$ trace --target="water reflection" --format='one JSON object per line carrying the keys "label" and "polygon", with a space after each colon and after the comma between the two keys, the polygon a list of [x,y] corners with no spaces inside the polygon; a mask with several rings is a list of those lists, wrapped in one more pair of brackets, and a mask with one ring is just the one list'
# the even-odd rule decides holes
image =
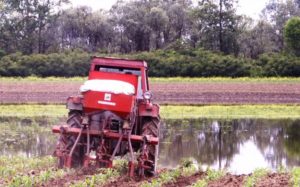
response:
{"label": "water reflection", "polygon": [[9,119],[1,118],[0,123],[0,155],[13,156],[15,155],[31,157],[36,156],[42,156],[52,154],[55,144],[56,138],[51,132],[51,124],[55,121],[42,119],[35,120],[37,119]]}
{"label": "water reflection", "polygon": [[271,169],[275,169],[281,166],[291,167],[300,165],[300,120],[253,120],[249,119],[241,120],[214,120],[201,119],[197,120],[171,120],[167,121],[161,131],[162,133],[160,149],[160,158],[159,162],[162,167],[175,167],[179,162],[182,157],[193,157],[204,166],[208,166],[217,169],[226,169],[234,173],[249,173],[259,167],[266,167]]}
{"label": "water reflection", "polygon": [[[294,166],[300,166],[300,120],[259,120],[251,119],[229,120],[190,119],[192,120],[165,120],[164,124],[161,128],[159,166],[172,168],[177,166],[183,157],[192,157],[204,166],[219,169],[226,169],[234,173],[249,173],[255,169],[261,167],[265,167],[275,169],[281,166],[291,167]],[[49,120],[44,118],[40,119],[8,119],[0,118],[0,155],[9,155],[40,156],[52,154],[56,141],[56,135],[51,133],[51,126],[59,121],[64,119]]]}

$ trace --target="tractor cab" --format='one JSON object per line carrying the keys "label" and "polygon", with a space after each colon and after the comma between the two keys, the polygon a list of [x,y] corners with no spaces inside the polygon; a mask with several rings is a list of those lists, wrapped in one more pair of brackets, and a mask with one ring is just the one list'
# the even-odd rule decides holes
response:
{"label": "tractor cab", "polygon": [[106,58],[102,58],[94,57],[92,61],[91,68],[89,74],[88,80],[79,88],[84,98],[83,107],[86,112],[91,112],[97,110],[105,110],[113,112],[125,119],[133,109],[138,99],[143,99],[143,93],[147,93],[148,89],[148,81],[146,77],[147,71],[147,65],[142,61],[132,61],[121,59]]}

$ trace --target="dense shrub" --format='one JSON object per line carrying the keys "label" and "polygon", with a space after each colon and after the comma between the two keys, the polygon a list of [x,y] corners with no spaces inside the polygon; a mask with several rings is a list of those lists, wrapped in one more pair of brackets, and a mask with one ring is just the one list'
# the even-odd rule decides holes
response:
{"label": "dense shrub", "polygon": [[5,56],[0,60],[0,76],[21,76],[23,77],[28,76],[38,76],[42,77],[53,76],[62,76],[66,77],[77,76],[86,76],[89,69],[89,65],[90,55],[86,53],[75,51],[77,52],[63,53],[55,53],[46,55],[42,54],[34,54],[29,56],[18,53],[13,54]]}
{"label": "dense shrub", "polygon": [[285,76],[289,77],[292,76],[296,77],[300,76],[300,58],[298,57],[288,55],[274,54],[263,54],[258,60],[258,65],[260,65],[261,66],[263,70],[262,75],[265,76]]}
{"label": "dense shrub", "polygon": [[[144,60],[148,62],[149,67],[149,75],[155,77],[172,77],[176,76],[191,77],[206,77],[215,76],[232,77],[255,76],[300,76],[300,58],[281,54],[264,54],[257,60],[253,60],[214,53],[200,49],[189,50],[183,49],[179,51],[169,50],[159,50],[151,52],[144,52],[124,55],[116,54],[112,54],[108,55],[118,57]],[[63,53],[43,54],[23,55],[19,53],[12,54],[5,56],[0,59],[0,76],[38,76],[42,77],[53,76],[62,76],[66,77],[79,76],[85,76],[88,74],[90,57],[96,54],[91,54],[78,50]],[[100,56],[107,56],[107,54],[98,54]]]}
{"label": "dense shrub", "polygon": [[206,51],[202,49],[195,50],[186,50],[178,52],[172,50],[166,51],[162,51],[160,50],[152,52],[146,52],[130,55],[136,58],[145,60],[149,63],[151,76],[162,77],[182,76],[195,77],[223,76],[235,77],[250,76],[250,67],[251,61],[246,59],[241,59],[230,56],[226,56]]}

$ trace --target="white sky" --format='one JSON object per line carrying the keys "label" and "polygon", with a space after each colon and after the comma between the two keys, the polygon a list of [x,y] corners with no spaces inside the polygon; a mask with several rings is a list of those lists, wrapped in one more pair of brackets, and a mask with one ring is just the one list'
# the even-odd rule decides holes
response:
{"label": "white sky", "polygon": [[237,12],[240,14],[244,14],[248,16],[252,17],[252,18],[257,20],[258,19],[260,14],[262,10],[265,6],[268,1],[269,0],[239,0],[239,4],[237,8]]}
{"label": "white sky", "polygon": [[[261,11],[264,7],[268,0],[239,0],[239,4],[237,8],[237,12],[240,14],[244,14],[249,16],[255,19],[258,19]],[[102,9],[109,10],[111,7],[117,0],[70,0],[74,7],[82,5],[86,5],[92,7],[94,11],[95,10],[102,8]],[[197,0],[193,0],[195,1]]]}

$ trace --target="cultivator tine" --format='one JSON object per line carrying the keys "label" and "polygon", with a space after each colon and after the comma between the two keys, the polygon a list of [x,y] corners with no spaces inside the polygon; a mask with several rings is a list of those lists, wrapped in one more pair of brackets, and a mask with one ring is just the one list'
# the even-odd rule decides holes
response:
{"label": "cultivator tine", "polygon": [[131,161],[129,161],[128,164],[128,173],[129,177],[134,177],[135,164]]}
{"label": "cultivator tine", "polygon": [[119,148],[123,138],[123,134],[121,134],[119,138],[116,146],[114,150],[110,160],[113,160],[117,152],[117,151]]}
{"label": "cultivator tine", "polygon": [[70,152],[67,157],[67,159],[65,163],[65,166],[69,168],[73,167],[72,166],[72,156],[77,145],[81,137],[84,127],[83,125],[79,133],[73,146]]}
{"label": "cultivator tine", "polygon": [[83,166],[87,168],[89,166],[90,160],[89,153],[90,155],[90,129],[88,125],[87,128],[87,150],[85,154]]}

